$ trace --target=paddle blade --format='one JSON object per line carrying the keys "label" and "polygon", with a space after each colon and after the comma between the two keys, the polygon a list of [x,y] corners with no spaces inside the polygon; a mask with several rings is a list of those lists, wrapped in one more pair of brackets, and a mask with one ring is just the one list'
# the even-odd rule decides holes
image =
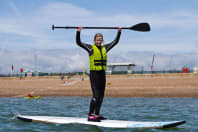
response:
{"label": "paddle blade", "polygon": [[129,28],[131,30],[140,31],[145,32],[150,31],[150,25],[147,23],[140,23],[138,24],[137,24]]}

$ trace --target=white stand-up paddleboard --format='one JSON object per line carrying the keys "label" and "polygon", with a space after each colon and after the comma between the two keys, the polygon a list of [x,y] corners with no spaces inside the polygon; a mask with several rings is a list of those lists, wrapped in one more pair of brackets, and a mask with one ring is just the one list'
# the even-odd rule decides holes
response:
{"label": "white stand-up paddleboard", "polygon": [[101,120],[101,122],[92,122],[87,120],[87,118],[68,117],[64,117],[48,116],[33,116],[17,115],[17,118],[24,121],[33,122],[53,123],[56,124],[82,124],[93,125],[102,127],[119,128],[166,128],[175,127],[179,125],[184,124],[185,122],[184,120],[180,121],[175,121],[157,122],[150,122],[132,121],[114,120]]}

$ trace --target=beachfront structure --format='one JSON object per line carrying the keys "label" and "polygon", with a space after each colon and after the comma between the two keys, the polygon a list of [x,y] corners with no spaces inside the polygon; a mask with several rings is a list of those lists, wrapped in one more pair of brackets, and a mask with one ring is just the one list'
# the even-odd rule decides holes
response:
{"label": "beachfront structure", "polygon": [[198,73],[198,66],[195,66],[193,69],[193,73]]}
{"label": "beachfront structure", "polygon": [[[131,63],[108,63],[107,66],[107,70],[108,68],[107,72],[108,74],[112,74],[112,72],[114,72],[116,68],[120,68],[121,69],[121,67],[127,67],[127,72],[128,74],[132,74],[132,70],[134,66],[137,66],[135,64]],[[123,70],[119,70],[121,71]]]}

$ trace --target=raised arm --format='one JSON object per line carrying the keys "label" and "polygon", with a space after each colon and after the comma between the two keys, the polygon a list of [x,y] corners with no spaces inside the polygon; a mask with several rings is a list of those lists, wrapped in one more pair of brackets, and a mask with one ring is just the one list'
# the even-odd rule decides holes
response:
{"label": "raised arm", "polygon": [[83,27],[78,27],[76,34],[76,41],[77,45],[81,47],[86,50],[89,54],[93,51],[92,46],[88,44],[82,43],[80,37],[80,32],[82,28]]}
{"label": "raised arm", "polygon": [[121,27],[118,27],[118,30],[117,35],[114,40],[110,43],[109,44],[105,44],[105,45],[107,52],[115,46],[119,41],[121,33]]}

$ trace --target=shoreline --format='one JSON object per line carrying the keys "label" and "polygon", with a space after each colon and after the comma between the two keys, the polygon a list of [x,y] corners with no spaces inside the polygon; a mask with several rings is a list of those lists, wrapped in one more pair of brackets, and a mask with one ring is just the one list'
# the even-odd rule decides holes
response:
{"label": "shoreline", "polygon": [[[166,98],[184,98],[188,97],[192,98],[193,97],[198,98],[198,74],[194,74],[190,73],[186,74],[178,73],[176,74],[140,74],[118,75],[107,75],[105,97],[131,97]],[[64,80],[61,80],[59,76],[30,77],[22,78],[22,80],[18,77],[0,77],[0,97],[25,97],[30,92],[33,96],[50,97],[78,96],[87,97],[91,97],[92,95],[89,79],[88,75],[84,77],[84,80],[82,80],[82,76],[76,75],[70,78],[66,76]]]}

